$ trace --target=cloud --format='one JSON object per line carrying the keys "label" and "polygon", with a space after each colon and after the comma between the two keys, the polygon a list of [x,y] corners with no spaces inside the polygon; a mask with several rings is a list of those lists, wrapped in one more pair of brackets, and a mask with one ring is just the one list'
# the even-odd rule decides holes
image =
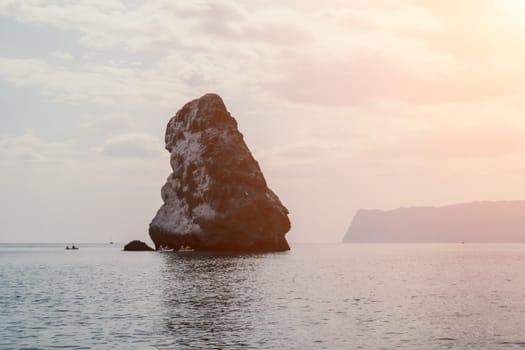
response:
{"label": "cloud", "polygon": [[74,58],[72,54],[68,52],[58,50],[50,53],[50,56],[56,59],[64,61],[70,61]]}
{"label": "cloud", "polygon": [[[90,49],[89,53],[74,52],[80,48],[63,48],[47,54],[51,60],[40,57],[29,58],[12,56],[0,58],[0,78],[18,86],[30,86],[42,89],[45,95],[58,102],[102,104],[133,107],[172,106],[209,91],[235,95],[258,89],[254,82],[270,72],[273,52],[284,46],[303,45],[311,39],[310,30],[295,12],[283,9],[276,10],[266,7],[255,16],[246,8],[235,1],[187,3],[157,0],[135,5],[118,1],[93,1],[64,2],[60,5],[52,1],[4,1],[0,3],[0,13],[27,25],[52,26],[79,37],[77,43]],[[76,58],[64,66],[59,62],[69,58],[68,52]],[[103,60],[108,54],[112,60]]]}
{"label": "cloud", "polygon": [[116,0],[114,1],[78,1],[59,4],[52,1],[5,1],[0,4],[0,13],[14,17],[20,21],[50,25],[64,29],[77,31],[81,36],[80,42],[89,47],[97,49],[120,47],[133,51],[141,51],[154,48],[166,51],[175,48],[195,48],[204,49],[216,45],[217,40],[250,42],[250,41],[286,44],[310,38],[306,30],[299,28],[297,23],[293,21],[274,20],[276,14],[266,9],[262,12],[268,15],[253,16],[250,12],[234,1],[224,1],[220,3],[212,1],[194,3],[188,2],[184,3],[162,0],[153,0],[134,6]]}
{"label": "cloud", "polygon": [[470,160],[478,162],[520,156],[525,153],[525,130],[518,125],[495,121],[491,122],[474,121],[470,123],[434,123],[425,127],[415,128],[411,130],[397,130],[393,133],[384,135],[382,144],[373,144],[362,150],[359,158],[377,160],[386,159],[394,161],[405,161],[409,160],[418,163],[444,163],[456,160],[461,161]]}
{"label": "cloud", "polygon": [[254,17],[248,11],[237,4],[217,3],[209,3],[199,12],[195,14],[199,21],[202,32],[212,37],[219,37],[227,40],[245,42],[246,44],[257,43],[264,43],[278,46],[290,44],[297,45],[301,45],[313,40],[313,36],[307,28],[301,25],[302,21],[298,14],[291,11],[272,11],[267,9],[262,11],[258,11],[258,16]]}
{"label": "cloud", "polygon": [[[259,93],[267,93],[295,103],[326,105],[352,105],[391,99],[417,104],[465,103],[508,96],[524,91],[525,71],[520,65],[525,57],[524,45],[512,44],[523,41],[523,35],[511,35],[502,18],[494,20],[494,13],[502,16],[494,0],[466,1],[461,3],[405,0],[379,1],[365,5],[357,1],[329,4],[315,11],[312,4],[297,5],[292,2],[276,2],[274,7],[256,3],[245,4],[234,1],[186,3],[158,0],[133,5],[120,1],[80,1],[58,4],[52,1],[5,1],[0,4],[0,12],[22,22],[49,25],[80,35],[79,43],[97,51],[116,48],[131,52],[156,52],[155,65],[147,62],[134,66],[124,61],[117,64],[77,64],[68,70],[40,59],[2,59],[0,73],[5,79],[16,84],[41,86],[54,98],[69,101],[87,100],[97,103],[163,103],[170,98],[200,95],[205,90],[239,91],[248,87]],[[58,50],[50,54],[54,58],[69,59],[68,51]],[[475,9],[476,17],[468,16]]]}
{"label": "cloud", "polygon": [[494,69],[511,70],[519,70],[522,74],[521,63],[525,58],[525,40],[523,34],[525,30],[525,25],[523,21],[523,10],[520,0],[465,0],[460,2],[452,1],[406,0],[406,2],[424,9],[433,15],[436,20],[440,23],[439,30],[433,32],[415,31],[406,31],[404,34],[425,42],[431,50],[444,53],[459,61],[466,62],[470,65],[482,67],[489,71]]}
{"label": "cloud", "polygon": [[133,158],[152,158],[164,155],[163,148],[159,140],[148,134],[124,134],[112,138],[107,141],[96,149],[99,152],[104,155],[112,157]]}
{"label": "cloud", "polygon": [[28,161],[51,162],[61,161],[74,158],[79,156],[78,152],[76,151],[72,140],[60,141],[50,141],[42,139],[34,129],[29,129],[20,135],[0,135],[0,161]]}
{"label": "cloud", "polygon": [[172,100],[182,96],[177,92],[183,89],[180,83],[180,77],[167,78],[151,71],[128,66],[97,65],[89,64],[82,66],[68,67],[54,66],[41,59],[0,58],[0,77],[16,86],[35,86],[43,89],[44,93],[56,102],[73,103],[84,102],[119,106],[124,107],[132,107],[148,105],[170,105]]}
{"label": "cloud", "polygon": [[274,70],[280,74],[262,84],[263,88],[271,91],[280,97],[297,103],[316,104],[327,106],[372,103],[384,100],[396,100],[414,104],[460,104],[494,99],[523,93],[525,86],[525,70],[521,63],[525,58],[524,39],[525,25],[521,24],[521,31],[516,31],[516,25],[509,29],[510,10],[503,10],[502,2],[491,0],[454,2],[442,1],[400,1],[387,4],[372,5],[368,8],[358,8],[351,5],[322,12],[316,27],[319,32],[316,49],[304,52],[300,50],[287,52],[276,63]]}
{"label": "cloud", "polygon": [[90,159],[96,159],[95,155],[100,154],[111,157],[120,158],[153,158],[161,156],[165,154],[164,148],[158,139],[148,134],[140,133],[131,133],[115,136],[107,140],[97,147],[82,149],[77,143],[72,140],[58,141],[51,141],[41,138],[35,129],[28,129],[23,134],[14,136],[8,135],[0,135],[0,161],[32,161],[45,162],[80,161]]}
{"label": "cloud", "polygon": [[[504,71],[493,69],[480,68],[475,65],[469,68],[460,69],[453,67],[447,71],[436,70],[435,66],[429,66],[427,72],[419,72],[402,60],[382,54],[381,52],[360,50],[354,52],[344,59],[336,58],[329,59],[316,57],[290,57],[280,62],[277,71],[288,72],[275,80],[262,83],[263,88],[270,90],[277,95],[297,103],[327,105],[352,105],[383,100],[396,100],[414,104],[467,103],[521,94],[525,87],[525,70],[512,70]],[[302,59],[302,64],[297,64],[298,59]]]}

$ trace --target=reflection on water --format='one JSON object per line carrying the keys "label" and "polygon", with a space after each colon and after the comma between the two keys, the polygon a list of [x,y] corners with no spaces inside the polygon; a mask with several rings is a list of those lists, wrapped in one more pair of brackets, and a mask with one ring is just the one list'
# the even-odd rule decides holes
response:
{"label": "reflection on water", "polygon": [[255,327],[248,319],[243,319],[244,312],[250,308],[257,296],[257,290],[248,292],[251,286],[257,285],[256,281],[259,275],[257,269],[259,260],[257,255],[218,255],[202,253],[183,254],[179,253],[163,253],[162,286],[163,290],[162,299],[164,306],[163,322],[166,329],[172,335],[177,347],[199,348],[212,347],[223,348],[227,346],[247,347],[249,344],[242,334],[248,335]]}

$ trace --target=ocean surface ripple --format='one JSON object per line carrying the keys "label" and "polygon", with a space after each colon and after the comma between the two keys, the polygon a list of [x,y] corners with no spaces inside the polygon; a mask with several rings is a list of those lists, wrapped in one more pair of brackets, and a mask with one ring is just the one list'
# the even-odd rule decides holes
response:
{"label": "ocean surface ripple", "polygon": [[116,245],[81,245],[80,251],[64,251],[64,245],[46,245],[0,244],[0,349],[89,349],[93,348],[116,349],[364,349],[525,349],[525,244],[391,244],[295,245],[290,252],[267,254],[239,255],[195,253],[124,252]]}

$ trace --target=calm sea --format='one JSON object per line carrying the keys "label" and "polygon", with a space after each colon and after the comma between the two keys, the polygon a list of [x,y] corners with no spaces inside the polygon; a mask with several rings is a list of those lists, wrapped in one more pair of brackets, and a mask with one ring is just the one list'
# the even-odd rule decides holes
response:
{"label": "calm sea", "polygon": [[80,245],[80,251],[64,251],[64,245],[23,245],[1,244],[0,249],[0,349],[36,348],[109,349],[365,349],[500,349],[525,348],[525,245],[453,244],[434,245],[400,244],[294,245],[291,252],[253,255],[222,255],[191,253],[123,252],[120,246],[100,245]]}

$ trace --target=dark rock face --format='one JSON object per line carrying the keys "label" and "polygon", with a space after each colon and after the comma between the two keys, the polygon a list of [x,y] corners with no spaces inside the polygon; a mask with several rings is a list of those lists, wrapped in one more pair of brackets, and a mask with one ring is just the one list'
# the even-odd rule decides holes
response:
{"label": "dark rock face", "polygon": [[157,248],[164,247],[177,249],[182,245],[188,245],[197,250],[218,251],[279,251],[290,250],[284,235],[290,230],[288,211],[281,203],[279,199],[268,187],[259,166],[246,145],[234,119],[227,110],[221,98],[214,94],[207,94],[184,105],[168,123],[165,138],[166,148],[171,154],[170,162],[173,172],[168,178],[161,191],[163,204],[150,224],[149,233]]}
{"label": "dark rock face", "polygon": [[452,242],[525,242],[525,201],[497,201],[495,202],[478,202],[459,204],[440,207],[421,207],[401,208],[389,211],[373,210],[361,210],[357,212],[343,241],[348,242]]}
{"label": "dark rock face", "polygon": [[137,240],[133,240],[124,246],[123,250],[126,251],[153,251],[154,249],[150,247],[145,243],[141,241]]}

